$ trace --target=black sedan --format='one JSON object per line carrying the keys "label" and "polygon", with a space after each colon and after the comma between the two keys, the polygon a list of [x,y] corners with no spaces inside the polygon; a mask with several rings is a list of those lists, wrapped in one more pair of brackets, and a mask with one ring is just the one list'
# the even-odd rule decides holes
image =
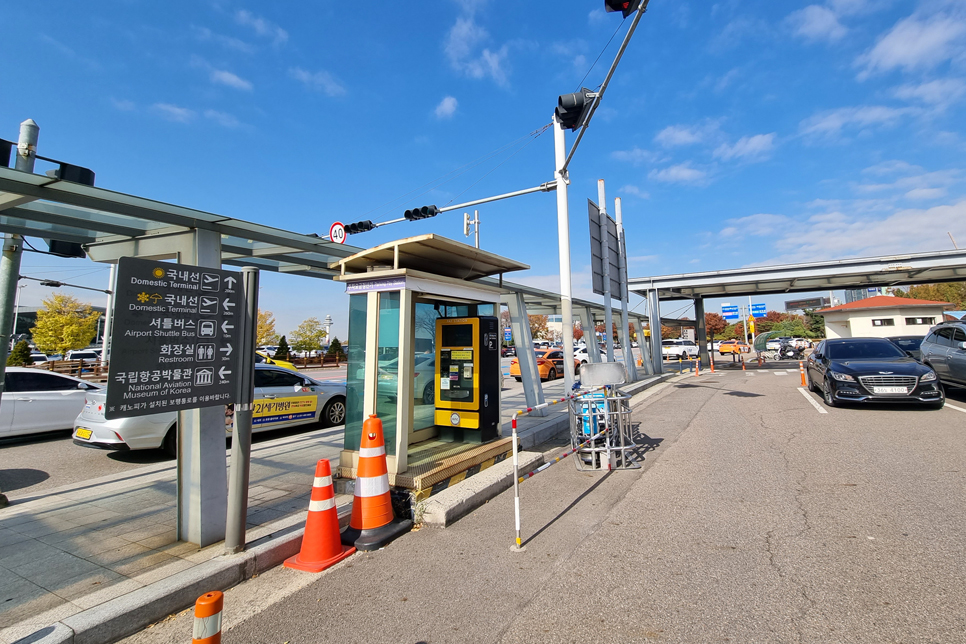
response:
{"label": "black sedan", "polygon": [[934,408],[941,408],[944,404],[944,395],[936,374],[932,369],[916,361],[890,341],[883,338],[843,338],[823,340],[806,359],[806,374],[809,389],[822,394],[826,404],[833,407],[842,403],[863,402],[919,402]]}
{"label": "black sedan", "polygon": [[895,344],[904,351],[908,352],[911,356],[917,360],[921,360],[921,355],[920,346],[925,336],[893,336],[886,338]]}

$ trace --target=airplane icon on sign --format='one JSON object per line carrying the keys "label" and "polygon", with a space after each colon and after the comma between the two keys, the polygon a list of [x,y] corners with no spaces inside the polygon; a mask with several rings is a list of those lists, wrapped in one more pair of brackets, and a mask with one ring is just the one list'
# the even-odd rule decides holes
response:
{"label": "airplane icon on sign", "polygon": [[220,290],[220,276],[216,274],[206,273],[202,273],[202,277],[201,290],[206,291],[214,291],[216,292]]}

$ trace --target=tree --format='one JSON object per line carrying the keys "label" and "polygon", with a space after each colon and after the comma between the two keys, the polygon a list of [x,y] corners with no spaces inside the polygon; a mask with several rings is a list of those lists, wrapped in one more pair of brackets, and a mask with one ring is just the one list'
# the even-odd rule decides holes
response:
{"label": "tree", "polygon": [[7,366],[24,366],[32,364],[33,360],[31,356],[31,351],[28,342],[25,340],[20,340],[14,347],[7,359]]}
{"label": "tree", "polygon": [[662,339],[674,339],[680,337],[680,330],[676,327],[672,327],[661,325],[661,335]]}
{"label": "tree", "polygon": [[261,346],[277,344],[279,336],[275,327],[275,320],[273,312],[259,309],[257,313],[256,345]]}
{"label": "tree", "polygon": [[911,298],[952,303],[954,310],[966,310],[966,282],[949,282],[947,283],[912,285],[905,291],[897,289],[892,293],[898,297]]}
{"label": "tree", "polygon": [[282,335],[279,339],[278,345],[274,356],[276,359],[283,360],[288,360],[290,351],[286,336]]}
{"label": "tree", "polygon": [[550,333],[548,329],[548,315],[528,315],[532,339],[550,339]]}
{"label": "tree", "polygon": [[30,329],[34,343],[42,351],[53,354],[65,354],[69,350],[87,347],[94,338],[97,331],[97,323],[100,313],[93,310],[90,304],[83,304],[74,297],[56,292],[43,301],[43,307],[38,311],[36,325]]}
{"label": "tree", "polygon": [[338,356],[339,360],[346,360],[346,355],[341,343],[338,338],[333,336],[333,338],[329,345],[326,355],[329,356]]}
{"label": "tree", "polygon": [[580,328],[575,327],[573,333],[574,341],[578,341],[582,339],[584,335],[584,331]]}
{"label": "tree", "polygon": [[718,313],[709,312],[705,314],[705,323],[707,332],[713,337],[722,333],[728,326],[727,321]]}
{"label": "tree", "polygon": [[323,345],[326,334],[325,330],[321,322],[314,316],[303,321],[296,330],[292,331],[293,340],[291,344],[292,349],[298,352],[304,352],[321,349]]}
{"label": "tree", "polygon": [[811,310],[804,311],[806,321],[805,323],[809,331],[809,337],[824,337],[825,333],[825,321],[823,316]]}

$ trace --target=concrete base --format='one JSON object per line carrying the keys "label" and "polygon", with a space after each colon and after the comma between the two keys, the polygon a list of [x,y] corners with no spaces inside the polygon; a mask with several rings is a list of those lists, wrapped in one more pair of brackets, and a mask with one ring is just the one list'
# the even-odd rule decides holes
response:
{"label": "concrete base", "polygon": [[360,551],[371,551],[380,549],[398,537],[412,529],[412,521],[408,519],[395,519],[390,523],[379,528],[364,530],[360,530],[350,527],[343,531],[341,538],[343,545],[353,546]]}

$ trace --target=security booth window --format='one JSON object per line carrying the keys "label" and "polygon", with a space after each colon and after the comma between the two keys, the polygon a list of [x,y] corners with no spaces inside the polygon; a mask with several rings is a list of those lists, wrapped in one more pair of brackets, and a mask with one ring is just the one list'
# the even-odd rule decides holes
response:
{"label": "security booth window", "polygon": [[379,376],[377,380],[376,411],[382,423],[387,455],[396,455],[397,407],[399,384],[398,359],[399,355],[400,295],[398,291],[379,293],[378,348]]}
{"label": "security booth window", "polygon": [[926,325],[931,326],[935,324],[935,317],[906,317],[905,320],[905,324],[910,326],[915,325]]}
{"label": "security booth window", "polygon": [[346,450],[358,450],[361,442],[362,431],[365,378],[367,313],[367,294],[351,294],[349,300],[347,364],[346,383],[346,408],[344,446]]}

